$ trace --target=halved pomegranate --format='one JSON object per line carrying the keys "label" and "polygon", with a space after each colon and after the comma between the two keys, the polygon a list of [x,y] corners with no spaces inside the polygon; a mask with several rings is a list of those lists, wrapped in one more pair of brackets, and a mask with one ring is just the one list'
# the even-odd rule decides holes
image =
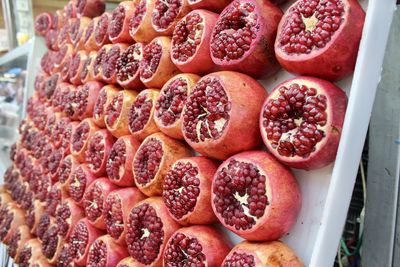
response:
{"label": "halved pomegranate", "polygon": [[126,241],[129,253],[132,257],[140,263],[140,266],[161,266],[162,264],[164,249],[168,240],[180,226],[170,217],[161,197],[151,197],[139,202],[130,212],[127,222],[127,226]]}
{"label": "halved pomegranate", "polygon": [[8,244],[11,240],[11,238],[14,233],[17,229],[17,228],[25,223],[25,214],[24,210],[18,207],[15,202],[11,202],[7,205],[1,207],[0,212],[0,241],[4,243],[4,244]]}
{"label": "halved pomegranate", "polygon": [[116,140],[109,131],[105,129],[101,129],[103,130],[99,130],[92,135],[88,141],[87,151],[85,152],[86,160],[91,171],[98,177],[106,175],[106,165],[113,146]]}
{"label": "halved pomegranate", "polygon": [[[26,212],[26,218],[25,222],[28,227],[29,227],[30,231],[31,234],[36,235],[39,224],[43,230],[43,225],[45,228],[45,225],[46,221],[44,220],[48,218],[42,218],[45,213],[45,204],[41,202],[38,200],[34,200],[33,204]],[[48,214],[47,212],[48,216],[51,216]]]}
{"label": "halved pomegranate", "polygon": [[52,14],[48,12],[44,12],[40,14],[35,18],[34,26],[35,30],[35,31],[38,35],[43,36],[45,36],[48,31],[50,30],[53,23],[53,14]]}
{"label": "halved pomegranate", "polygon": [[74,117],[76,107],[78,105],[76,97],[77,88],[73,85],[71,85],[67,87],[67,88],[64,92],[61,98],[62,100],[62,110],[64,115],[68,117],[72,120],[76,120],[78,119],[75,115]]}
{"label": "halved pomegranate", "polygon": [[211,206],[211,185],[213,177],[218,167],[218,163],[204,157],[192,157],[178,160],[173,164],[166,175],[163,187],[163,196],[164,202],[169,212],[170,216],[182,225],[201,224],[210,224],[217,221]]}
{"label": "halved pomegranate", "polygon": [[111,45],[106,54],[104,60],[102,64],[102,80],[109,84],[115,84],[117,81],[117,63],[121,55],[129,46],[128,44],[119,43],[117,44]]}
{"label": "halved pomegranate", "polygon": [[136,42],[140,42],[147,43],[159,35],[152,26],[151,20],[156,1],[157,0],[139,0],[134,13],[129,23],[129,32],[131,36]]}
{"label": "halved pomegranate", "polygon": [[20,252],[21,252],[25,243],[29,241],[32,237],[29,230],[28,226],[24,225],[20,225],[13,234],[10,240],[7,250],[8,255],[15,260],[13,261],[18,264],[19,260],[18,260]]}
{"label": "halved pomegranate", "polygon": [[193,9],[205,9],[220,13],[232,0],[222,0],[218,1],[210,0],[188,0],[188,2],[189,6]]}
{"label": "halved pomegranate", "polygon": [[131,187],[115,190],[108,195],[104,202],[103,214],[105,223],[107,228],[107,232],[117,243],[122,245],[126,244],[125,239],[127,229],[126,224],[130,212],[135,205],[146,198],[137,188]]}
{"label": "halved pomegranate", "polygon": [[130,134],[129,128],[128,126],[129,120],[128,118],[130,109],[133,104],[136,97],[138,93],[134,91],[128,90],[122,90],[113,96],[111,100],[106,107],[104,119],[106,125],[108,130],[117,138],[126,135]]}
{"label": "halved pomegranate", "polygon": [[46,210],[51,216],[55,216],[58,206],[64,201],[67,196],[67,191],[63,188],[61,183],[57,182],[53,184],[47,198],[46,203]]}
{"label": "halved pomegranate", "polygon": [[64,14],[64,10],[59,9],[61,10],[56,10],[53,14],[53,21],[52,28],[57,29],[61,29],[62,27],[66,22],[66,20]]}
{"label": "halved pomegranate", "polygon": [[117,186],[111,183],[108,178],[97,178],[86,190],[83,199],[83,205],[85,212],[87,218],[92,225],[99,229],[106,229],[106,224],[105,224],[103,212],[104,202],[107,197],[112,191],[117,189]]}
{"label": "halved pomegranate", "polygon": [[84,47],[86,51],[97,50],[98,48],[98,47],[95,43],[95,30],[100,20],[100,17],[96,17],[92,19],[90,23],[87,27],[85,31],[85,33],[82,40]]}
{"label": "halved pomegranate", "polygon": [[[46,231],[53,225],[55,225],[55,218],[51,216],[46,212],[43,212],[37,224],[36,228],[36,232],[30,232],[36,235],[39,240],[43,240],[42,239]],[[31,230],[33,230],[32,228]]]}
{"label": "halved pomegranate", "polygon": [[276,241],[260,243],[254,243],[247,241],[243,241],[234,247],[226,257],[221,267],[240,266],[247,266],[251,267],[260,266],[285,266],[302,267],[304,266],[300,259],[296,255],[294,251],[287,245],[280,241]]}
{"label": "halved pomegranate", "polygon": [[50,74],[51,73],[54,66],[52,63],[52,62],[54,55],[54,51],[48,50],[42,57],[40,63],[41,68],[46,74]]}
{"label": "halved pomegranate", "polygon": [[63,147],[57,148],[59,149],[54,148],[49,156],[46,161],[46,168],[48,171],[51,178],[53,182],[57,182],[58,180],[58,170],[60,166],[60,164],[66,153]]}
{"label": "halved pomegranate", "polygon": [[[226,256],[229,252],[232,246],[231,243],[223,233],[210,226],[203,226],[197,225],[194,226],[178,229],[169,239],[165,248],[163,256],[163,266],[209,266],[220,266]],[[242,267],[247,265],[238,265]]]}
{"label": "halved pomegranate", "polygon": [[46,79],[47,81],[48,76],[43,70],[39,70],[35,77],[34,87],[36,98],[40,100],[41,101],[45,101],[45,97],[44,86]]}
{"label": "halved pomegranate", "polygon": [[64,6],[64,10],[65,16],[66,17],[68,21],[69,20],[77,18],[76,0],[70,0],[66,6]]}
{"label": "halved pomegranate", "polygon": [[176,139],[184,139],[181,128],[182,124],[182,119],[181,115],[188,96],[191,92],[194,86],[201,77],[194,74],[177,74],[164,84],[156,101],[155,107],[156,111],[154,117],[155,122],[161,131],[167,135]]}
{"label": "halved pomegranate", "polygon": [[125,246],[118,245],[114,241],[110,235],[104,235],[95,240],[90,247],[87,260],[86,267],[97,267],[101,266],[106,267],[112,267],[116,266],[118,262],[129,255],[127,251]]}
{"label": "halved pomegranate", "polygon": [[136,185],[142,192],[148,196],[162,195],[164,181],[167,173],[173,163],[177,160],[182,158],[191,156],[192,152],[188,146],[161,133],[155,133],[155,134],[148,136],[142,143],[134,157],[133,164],[133,173]]}
{"label": "halved pomegranate", "polygon": [[82,162],[82,163],[86,161],[86,156],[85,154],[87,150],[88,146],[89,140],[99,129],[95,124],[93,119],[91,118],[87,118],[80,122],[73,132],[71,137],[70,148],[71,153],[78,161]]}
{"label": "halved pomegranate", "polygon": [[[56,29],[51,29],[46,33],[45,38],[46,47],[51,50],[56,51],[52,54],[56,56],[58,52],[59,49],[57,41],[58,39],[59,31]],[[54,71],[54,66],[53,68],[53,73]]]}
{"label": "halved pomegranate", "polygon": [[278,33],[275,43],[275,51],[278,61],[287,71],[300,74],[315,76],[331,80],[336,80],[344,78],[353,72],[355,65],[365,17],[365,14],[358,1],[351,0],[347,1],[336,1],[332,0],[322,1],[307,1],[301,0],[295,2],[287,11],[279,24]]}
{"label": "halved pomegranate", "polygon": [[103,235],[103,232],[90,224],[87,218],[83,218],[75,225],[70,237],[69,241],[70,247],[70,253],[71,257],[75,263],[79,266],[86,266],[87,257],[88,255],[89,249],[93,242],[99,237]]}
{"label": "halved pomegranate", "polygon": [[49,109],[47,119],[47,121],[44,132],[49,138],[51,141],[52,139],[53,132],[55,129],[57,124],[61,118],[61,113],[57,112],[56,113],[54,107],[53,109]]}
{"label": "halved pomegranate", "polygon": [[59,182],[66,191],[69,192],[69,186],[72,178],[72,174],[77,166],[79,165],[79,161],[73,156],[71,155],[67,155],[61,162],[58,170],[58,174]]}
{"label": "halved pomegranate", "polygon": [[69,78],[71,83],[75,85],[79,85],[82,84],[81,78],[81,74],[83,70],[84,65],[88,56],[88,52],[84,50],[79,50],[81,51],[78,51],[72,56],[69,67]]}
{"label": "halved pomegranate", "polygon": [[288,80],[278,85],[271,93],[265,102],[260,117],[260,126],[261,132],[264,142],[271,153],[283,163],[289,166],[306,170],[320,168],[327,165],[335,160],[345,113],[347,102],[347,98],[345,92],[335,85],[327,81],[316,78],[303,76]]}
{"label": "halved pomegranate", "polygon": [[67,155],[70,151],[70,146],[72,134],[78,126],[79,125],[78,122],[74,121],[75,122],[70,122],[66,127],[62,133],[61,146],[64,150]]}
{"label": "halved pomegranate", "polygon": [[73,173],[72,174],[69,189],[69,194],[72,199],[79,205],[82,206],[83,204],[83,196],[86,189],[96,178],[94,174],[92,173],[87,165],[88,164],[82,164],[78,166],[77,166]]}
{"label": "halved pomegranate", "polygon": [[70,250],[70,246],[68,242],[65,242],[60,252],[56,266],[59,267],[75,267],[75,265],[71,256]]}
{"label": "halved pomegranate", "polygon": [[93,71],[94,69],[94,65],[97,55],[97,51],[91,51],[88,55],[86,59],[83,64],[82,70],[80,74],[81,82],[84,84],[90,81],[96,80],[95,79]]}
{"label": "halved pomegranate", "polygon": [[72,54],[68,56],[67,57],[65,61],[61,67],[60,73],[61,75],[62,81],[69,83],[70,81],[70,74],[69,76],[71,62],[72,60],[73,54]]}
{"label": "halved pomegranate", "polygon": [[55,147],[58,148],[61,146],[63,135],[63,133],[68,124],[71,122],[69,118],[63,117],[57,123],[52,134],[52,139]]}
{"label": "halved pomegranate", "polygon": [[84,210],[79,206],[75,202],[72,198],[66,198],[61,205],[57,208],[55,216],[58,229],[58,234],[62,236],[66,241],[70,237],[73,227],[77,224],[80,219],[84,218],[85,214]]}
{"label": "halved pomegranate", "polygon": [[94,78],[98,81],[103,81],[103,73],[102,66],[106,58],[108,52],[112,45],[106,45],[102,47],[101,48],[97,53],[95,60],[93,64],[93,74]]}
{"label": "halved pomegranate", "polygon": [[60,47],[61,47],[65,44],[71,43],[71,42],[69,34],[70,29],[70,25],[72,21],[66,20],[62,26],[59,31],[57,42],[57,46]]}
{"label": "halved pomegranate", "polygon": [[218,14],[205,10],[194,10],[180,20],[174,30],[172,38],[171,57],[173,63],[177,66],[180,71],[188,73],[210,73],[215,69],[215,65],[211,58],[210,51],[210,46],[211,34],[218,18]]}
{"label": "halved pomegranate", "polygon": [[129,33],[129,23],[135,11],[136,7],[136,1],[122,1],[114,10],[111,15],[111,18],[109,22],[108,29],[108,33],[110,40],[114,43],[122,43],[124,42],[131,43],[132,39]]}
{"label": "halved pomegranate", "polygon": [[93,113],[93,117],[94,121],[99,127],[104,128],[106,127],[105,118],[106,111],[107,107],[116,94],[119,92],[119,88],[113,85],[106,85],[100,91],[94,107]]}
{"label": "halved pomegranate", "polygon": [[156,0],[154,8],[152,14],[152,26],[155,31],[160,35],[171,35],[178,21],[188,13],[189,13],[190,9],[186,0],[166,0],[168,1],[160,0]]}
{"label": "halved pomegranate", "polygon": [[76,3],[76,8],[78,17],[80,16],[84,16],[92,18],[99,16],[104,12],[106,7],[105,2],[104,0],[77,0]]}
{"label": "halved pomegranate", "polygon": [[136,152],[140,145],[140,142],[130,135],[119,137],[114,144],[108,158],[106,167],[107,175],[111,182],[119,186],[134,186],[135,184],[132,171],[132,164],[134,156]]}
{"label": "halved pomegranate", "polygon": [[47,258],[49,263],[51,264],[55,264],[58,260],[58,258],[61,252],[61,250],[65,243],[65,239],[60,236],[59,233],[59,229],[57,225],[52,225],[44,234],[42,240],[42,245],[41,243],[42,251],[43,255]]}
{"label": "halved pomegranate", "polygon": [[256,148],[259,146],[261,139],[260,133],[256,126],[259,114],[264,100],[267,94],[262,85],[252,78],[246,75],[235,72],[223,71],[210,74],[205,76],[197,83],[189,96],[182,113],[183,120],[182,127],[182,132],[187,143],[198,152],[209,157],[222,160],[238,152]]}
{"label": "halved pomegranate", "polygon": [[171,60],[170,54],[171,44],[171,39],[168,37],[162,36],[155,38],[148,44],[144,47],[143,52],[143,58],[140,64],[140,79],[143,84],[148,88],[161,88],[170,78],[179,73],[179,71],[176,67]]}
{"label": "halved pomegranate", "polygon": [[86,83],[78,89],[76,96],[78,105],[76,109],[76,114],[75,114],[78,118],[82,120],[90,117],[90,120],[94,122],[92,118],[93,114],[94,107],[101,89],[102,89],[103,85],[103,84],[97,81],[91,81]]}
{"label": "halved pomegranate", "polygon": [[96,26],[94,30],[94,36],[95,44],[96,45],[91,48],[96,50],[98,49],[106,44],[110,43],[108,32],[109,23],[111,19],[111,14],[107,12],[104,12],[100,17],[99,21]]}
{"label": "halved pomegranate", "polygon": [[129,130],[133,136],[139,140],[144,140],[148,136],[152,134],[160,131],[157,126],[154,120],[155,103],[160,91],[156,89],[145,89],[138,94],[133,104],[130,109],[128,116]]}
{"label": "halved pomegranate", "polygon": [[69,32],[69,34],[71,42],[75,47],[76,50],[80,50],[84,49],[83,37],[85,33],[85,29],[90,25],[91,19],[87,17],[81,17],[77,19],[70,23]]}
{"label": "halved pomegranate", "polygon": [[44,257],[41,252],[41,244],[39,240],[35,238],[33,238],[29,240],[23,246],[19,255],[18,262],[19,266],[22,267],[28,267],[39,261],[42,262],[44,258]]}
{"label": "halved pomegranate", "polygon": [[57,51],[54,58],[53,57],[54,70],[57,71],[61,71],[62,69],[62,68],[67,60],[73,53],[74,52],[74,48],[72,44],[65,44],[60,47],[59,51]]}
{"label": "halved pomegranate", "polygon": [[143,57],[143,53],[144,43],[135,43],[126,49],[120,56],[117,62],[116,67],[116,76],[118,84],[125,89],[136,89],[136,90],[144,88],[143,84],[140,80],[140,62]]}
{"label": "halved pomegranate", "polygon": [[[61,81],[61,77],[60,73],[54,73],[54,74],[48,77],[44,83],[44,92],[47,100],[49,101],[51,100],[58,85]],[[41,131],[43,127],[38,126],[38,127]]]}
{"label": "halved pomegranate", "polygon": [[223,70],[234,70],[254,76],[259,77],[264,74],[269,76],[277,71],[279,67],[275,58],[274,52],[272,48],[275,40],[277,27],[282,15],[282,11],[275,5],[269,1],[251,0],[235,0],[223,10],[214,28],[210,45],[212,59],[217,66]]}
{"label": "halved pomegranate", "polygon": [[[52,182],[50,177],[49,174],[43,173],[42,174],[40,178],[40,176],[36,176],[35,178],[31,178],[36,180],[37,185],[35,193],[35,198],[41,201],[41,202],[45,202],[51,189]],[[36,172],[36,174],[40,174],[40,172]]]}
{"label": "halved pomegranate", "polygon": [[275,240],[280,238],[289,231],[292,226],[296,221],[301,205],[301,199],[300,190],[295,177],[288,168],[281,164],[271,155],[266,152],[260,151],[249,151],[232,156],[221,164],[216,173],[212,185],[212,206],[215,214],[222,224],[228,229],[242,237],[248,240],[266,241]]}

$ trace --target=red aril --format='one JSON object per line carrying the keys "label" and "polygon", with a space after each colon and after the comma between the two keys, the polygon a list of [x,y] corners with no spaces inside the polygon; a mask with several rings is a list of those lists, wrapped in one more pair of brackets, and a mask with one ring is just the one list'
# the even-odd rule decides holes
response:
{"label": "red aril", "polygon": [[94,67],[94,63],[96,59],[97,55],[97,51],[91,51],[88,55],[86,59],[83,64],[82,70],[80,74],[81,82],[84,84],[90,81],[96,80],[95,79],[93,71]]}
{"label": "red aril", "polygon": [[71,155],[67,155],[61,162],[58,170],[58,174],[59,182],[64,189],[68,192],[69,192],[69,187],[71,180],[72,174],[77,166],[79,165],[79,161],[73,156]]}
{"label": "red aril", "polygon": [[53,109],[48,109],[48,113],[46,126],[44,131],[46,135],[47,136],[48,136],[51,141],[52,139],[52,135],[55,128],[57,124],[61,118],[61,113],[55,111],[54,107]]}
{"label": "red aril", "polygon": [[78,122],[74,121],[67,124],[66,127],[62,133],[61,146],[64,150],[66,154],[70,153],[70,146],[72,134],[75,130],[78,125]]}
{"label": "red aril", "polygon": [[353,72],[355,65],[364,22],[365,14],[358,1],[354,0],[344,0],[336,1],[332,0],[322,1],[310,1],[298,0],[286,12],[279,25],[277,37],[275,43],[275,51],[278,61],[287,71],[299,74],[314,76],[331,80],[336,80],[341,79],[349,75]]}
{"label": "red aril", "polygon": [[58,228],[58,235],[62,236],[66,240],[68,240],[71,234],[74,227],[80,219],[84,218],[85,214],[84,210],[76,204],[74,200],[70,198],[66,198],[61,205],[57,208],[55,216],[56,220],[56,224]]}
{"label": "red aril", "polygon": [[263,139],[269,151],[278,159],[283,163],[289,166],[309,170],[323,167],[334,161],[339,143],[347,102],[347,98],[345,92],[330,82],[316,78],[303,76],[288,80],[278,85],[271,93],[264,103],[260,116],[260,128]]}
{"label": "red aril", "polygon": [[[57,41],[59,33],[60,32],[56,29],[51,29],[46,33],[45,38],[46,47],[49,48],[47,49],[54,50],[55,52],[52,54],[55,55],[58,53],[56,52],[58,49],[59,51],[59,47],[56,45],[58,44]],[[53,71],[54,73],[54,68]]]}
{"label": "red aril", "polygon": [[76,267],[76,265],[74,263],[70,253],[70,246],[68,242],[66,242],[61,249],[60,253],[59,254],[57,263],[57,267]]}
{"label": "red aril", "polygon": [[36,75],[34,84],[35,98],[39,99],[41,101],[45,101],[45,97],[44,86],[46,79],[47,81],[48,76],[44,71],[40,70]]}
{"label": "red aril", "polygon": [[107,12],[105,12],[99,17],[99,21],[94,29],[94,36],[95,46],[91,47],[92,49],[97,50],[106,44],[110,43],[109,35],[108,33],[108,29],[111,18],[111,14]]}
{"label": "red aril", "polygon": [[92,19],[89,25],[88,25],[82,38],[82,41],[84,45],[85,50],[88,51],[94,50],[98,50],[98,47],[95,42],[95,30],[98,25],[99,21],[100,21],[100,17],[96,17]]}
{"label": "red aril", "polygon": [[108,51],[113,46],[109,44],[102,47],[101,48],[97,53],[95,60],[93,64],[93,75],[96,80],[101,82],[102,80],[103,82],[103,73],[102,66],[106,58]]}
{"label": "red aril", "polygon": [[73,173],[71,175],[71,179],[69,189],[69,195],[78,205],[82,206],[83,204],[83,196],[86,189],[96,178],[94,174],[92,173],[87,165],[88,164],[82,164],[78,166],[77,166]]}
{"label": "red aril", "polygon": [[[95,104],[101,89],[102,89],[103,85],[102,83],[95,81],[91,81],[86,83],[79,88],[78,89],[77,94],[76,96],[78,105],[76,108],[76,115],[78,119],[82,120],[86,118],[90,118],[93,116],[93,112]],[[94,122],[92,118],[90,120]]]}
{"label": "red aril", "polygon": [[152,16],[155,5],[156,0],[139,0],[134,13],[129,23],[129,32],[131,36],[136,42],[140,42],[147,43],[159,35],[152,26]]}
{"label": "red aril", "polygon": [[35,18],[34,28],[36,33],[41,36],[45,36],[48,31],[50,30],[53,23],[53,16],[51,13],[45,12],[40,14]]}
{"label": "red aril", "polygon": [[67,192],[60,182],[55,182],[52,186],[50,191],[47,197],[46,204],[46,212],[50,214],[51,216],[55,216],[58,207],[67,197]]}
{"label": "red aril", "polygon": [[66,19],[68,20],[72,19],[77,18],[76,1],[77,0],[70,0],[66,6],[64,6],[64,11]]}
{"label": "red aril", "polygon": [[61,77],[63,82],[69,83],[70,81],[70,76],[69,74],[71,61],[73,56],[73,54],[72,54],[68,56],[67,57],[64,62],[62,66],[61,67],[60,71]]}
{"label": "red aril", "polygon": [[167,35],[165,36],[171,35],[178,21],[188,13],[190,9],[186,0],[169,0],[165,1],[161,0],[155,0],[154,8],[152,14],[152,25],[154,30],[160,35]]}
{"label": "red aril", "polygon": [[46,162],[47,167],[46,167],[53,182],[57,182],[58,180],[58,171],[60,164],[62,160],[66,154],[65,149],[61,147],[57,149],[55,147],[52,152],[47,159]]}
{"label": "red aril", "polygon": [[[34,200],[33,204],[26,212],[25,222],[28,227],[29,227],[30,231],[30,233],[36,235],[38,227],[39,227],[41,218],[45,212],[45,204],[44,204],[38,200]],[[44,220],[48,218],[47,217],[42,219]],[[43,225],[43,220],[42,222],[42,227]],[[48,216],[51,216],[48,214],[47,212]]]}
{"label": "red aril", "polygon": [[75,85],[79,85],[82,84],[81,77],[81,72],[83,71],[83,67],[88,55],[87,51],[83,50],[80,50],[73,55],[70,62],[69,69],[69,78],[71,83]]}
{"label": "red aril", "polygon": [[58,122],[56,125],[52,134],[52,139],[55,147],[58,148],[61,146],[63,135],[63,133],[68,124],[71,122],[69,118],[63,117],[58,121]]}
{"label": "red aril", "polygon": [[18,264],[19,262],[19,255],[22,250],[25,243],[29,241],[32,237],[33,238],[27,225],[20,225],[13,234],[7,249],[7,252],[10,257],[13,258],[14,262]]}
{"label": "red aril", "polygon": [[84,16],[92,18],[102,15],[105,10],[106,6],[105,1],[103,0],[77,0],[76,3],[76,8],[77,16]]}
{"label": "red aril", "polygon": [[50,74],[51,73],[54,66],[52,60],[53,57],[55,52],[50,50],[48,50],[42,57],[40,63],[41,68],[46,74]]}
{"label": "red aril", "polygon": [[95,104],[93,112],[93,119],[97,126],[101,128],[105,128],[106,126],[105,121],[104,119],[107,107],[113,98],[118,92],[119,88],[113,85],[106,85],[100,91]]}
{"label": "red aril", "polygon": [[70,25],[72,21],[66,20],[62,26],[59,31],[58,37],[56,42],[58,47],[61,47],[66,44],[71,44],[71,42],[69,34],[70,29]]}
{"label": "red aril", "polygon": [[60,47],[59,51],[57,51],[54,58],[53,57],[54,71],[61,71],[62,69],[62,68],[69,57],[73,54],[74,50],[74,48],[72,44],[64,44],[64,45]]}
{"label": "red aril", "polygon": [[193,10],[198,9],[205,9],[220,13],[232,0],[222,0],[218,1],[210,0],[188,0],[188,3],[189,5]]}
{"label": "red aril", "polygon": [[140,80],[140,63],[143,57],[143,53],[144,43],[135,43],[126,49],[120,56],[117,62],[116,69],[116,76],[118,84],[125,89],[134,89],[138,90],[144,88],[143,84]]}
{"label": "red aril", "polygon": [[212,205],[214,212],[219,220],[227,229],[248,240],[261,241],[267,241],[279,239],[288,232],[296,221],[301,205],[301,199],[300,190],[295,177],[288,168],[281,164],[271,155],[266,152],[260,151],[250,151],[240,153],[231,157],[222,163],[215,174],[212,185]]}
{"label": "red aril", "polygon": [[183,119],[182,126],[182,132],[187,143],[198,152],[205,156],[221,160],[241,151],[257,148],[261,142],[260,132],[257,128],[259,114],[264,100],[267,94],[262,85],[249,76],[236,72],[224,71],[209,74],[200,79],[195,86],[189,96],[184,107],[182,115]]}
{"label": "red aril", "polygon": [[51,225],[55,225],[55,218],[51,216],[46,212],[44,212],[40,217],[38,222],[37,223],[35,232],[32,232],[33,228],[31,228],[31,233],[35,235],[36,235],[39,240],[43,240],[42,239],[45,233]]}
{"label": "red aril", "polygon": [[111,42],[116,43],[122,43],[124,42],[131,43],[132,39],[129,33],[129,23],[135,11],[136,7],[136,1],[122,1],[112,12],[108,27],[108,34]]}
{"label": "red aril", "polygon": [[73,132],[71,137],[70,148],[71,154],[79,161],[83,163],[84,162],[86,157],[85,152],[87,151],[89,140],[99,129],[91,118],[87,118],[80,122]]}
{"label": "red aril", "polygon": [[106,168],[107,160],[110,154],[112,147],[116,140],[114,136],[106,129],[101,129],[103,130],[99,130],[92,135],[88,141],[87,151],[85,152],[86,160],[91,171],[98,177],[106,175]]}
{"label": "red aril", "polygon": [[83,37],[85,32],[86,27],[87,28],[91,21],[91,19],[87,17],[81,17],[77,19],[76,19],[71,22],[70,23],[69,31],[69,35],[71,42],[74,46],[76,50],[76,51],[84,49]]}
{"label": "red aril", "polygon": [[118,43],[119,44],[115,44],[111,45],[105,56],[104,60],[102,64],[102,80],[109,84],[113,84],[117,83],[117,63],[121,55],[129,46],[128,44]]}
{"label": "red aril", "polygon": [[58,257],[61,251],[61,250],[65,243],[65,240],[59,234],[59,230],[57,226],[58,225],[52,225],[45,233],[43,236],[41,246],[43,255],[48,259],[48,263],[53,264],[54,264],[58,261]]}
{"label": "red aril", "polygon": [[34,264],[35,263],[47,261],[41,252],[41,244],[39,240],[35,238],[31,238],[33,239],[28,240],[23,246],[19,255],[18,262],[19,266],[24,267],[28,267]]}
{"label": "red aril", "polygon": [[5,244],[8,244],[11,240],[11,238],[13,234],[17,229],[17,228],[25,223],[25,213],[23,209],[19,208],[15,202],[11,202],[6,205],[1,207],[0,212],[0,241]]}
{"label": "red aril", "polygon": [[115,243],[111,236],[107,235],[104,235],[95,240],[91,246],[89,250],[88,257],[86,265],[88,267],[97,267],[101,266],[108,267],[112,267],[116,266],[118,262],[129,255],[127,251],[125,246],[122,246]]}

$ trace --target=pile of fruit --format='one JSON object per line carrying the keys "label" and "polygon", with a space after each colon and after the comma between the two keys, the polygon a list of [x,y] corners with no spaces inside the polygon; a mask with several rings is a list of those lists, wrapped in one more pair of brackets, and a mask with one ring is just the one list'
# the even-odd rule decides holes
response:
{"label": "pile of fruit", "polygon": [[[284,14],[278,5],[285,1],[251,0],[141,0],[121,2],[112,13],[105,12],[105,3],[101,0],[71,0],[63,10],[39,15],[35,22],[36,33],[45,37],[49,49],[41,61],[41,70],[36,78],[34,95],[28,101],[26,117],[19,126],[20,139],[12,148],[10,155],[13,163],[4,175],[5,183],[0,190],[0,240],[8,245],[8,253],[20,267],[39,266],[88,266],[93,267],[176,266],[242,267],[247,266],[303,266],[302,262],[289,247],[278,240],[289,232],[296,222],[301,206],[301,195],[298,183],[289,167],[309,170],[324,167],[335,160],[347,103],[346,93],[331,82],[350,75],[355,64],[365,14],[356,0],[297,0]],[[271,78],[282,67],[290,72],[302,75],[282,83],[269,93],[257,80]],[[234,247],[222,227],[245,239]]]}

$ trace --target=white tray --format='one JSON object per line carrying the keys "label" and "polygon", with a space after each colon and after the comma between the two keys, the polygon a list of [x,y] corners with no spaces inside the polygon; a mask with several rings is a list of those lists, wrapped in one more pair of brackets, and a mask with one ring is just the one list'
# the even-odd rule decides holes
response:
{"label": "white tray", "polygon": [[[318,267],[333,266],[334,261],[351,198],[356,176],[368,126],[377,86],[380,80],[381,70],[388,34],[395,6],[395,0],[359,0],[366,13],[366,18],[356,66],[354,74],[350,77],[337,83],[339,87],[346,91],[348,98],[348,105],[338,152],[335,163],[322,169],[310,171],[293,170],[301,186],[303,199],[302,208],[297,222],[291,231],[283,240],[293,248],[301,258],[306,266]],[[267,80],[260,80],[269,92],[277,85],[283,81],[294,76],[282,70],[274,77]],[[242,239],[229,231],[229,234],[236,244]],[[290,1],[286,8],[294,1]]]}

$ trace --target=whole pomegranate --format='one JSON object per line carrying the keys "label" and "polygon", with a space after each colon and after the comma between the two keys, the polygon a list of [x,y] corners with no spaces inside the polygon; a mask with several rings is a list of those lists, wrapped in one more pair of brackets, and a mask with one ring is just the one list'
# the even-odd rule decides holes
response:
{"label": "whole pomegranate", "polygon": [[231,157],[222,163],[215,174],[212,185],[212,206],[215,214],[222,224],[228,229],[240,236],[249,240],[265,241],[278,239],[288,232],[292,226],[296,221],[301,205],[301,199],[300,190],[295,177],[288,168],[281,164],[272,156],[266,152],[260,151],[249,151],[240,153]]}
{"label": "whole pomegranate", "polygon": [[53,23],[53,14],[46,12],[39,14],[35,19],[34,28],[36,33],[41,36],[45,36],[49,30],[50,30]]}
{"label": "whole pomegranate", "polygon": [[125,246],[122,246],[115,243],[111,236],[107,235],[104,235],[95,240],[90,247],[87,260],[86,267],[97,267],[101,266],[108,267],[112,267],[116,266],[118,262],[129,255],[127,251]]}
{"label": "whole pomegranate", "polygon": [[365,17],[365,13],[357,0],[342,0],[312,1],[298,0],[287,10],[279,25],[277,36],[275,43],[275,51],[278,61],[287,71],[304,75],[309,75],[332,80],[336,80],[344,78],[353,72],[355,65]]}
{"label": "whole pomegranate", "polygon": [[152,26],[152,17],[153,11],[155,7],[156,0],[139,0],[134,13],[129,23],[129,32],[131,36],[136,42],[140,42],[147,43],[159,35]]}
{"label": "whole pomegranate", "polygon": [[316,78],[302,76],[288,80],[278,85],[271,93],[264,103],[260,116],[260,128],[263,139],[269,151],[283,163],[289,166],[309,170],[323,167],[330,163],[335,159],[341,133],[347,102],[347,98],[345,92],[330,82]]}
{"label": "whole pomegranate", "polygon": [[195,86],[189,96],[184,107],[182,115],[183,119],[182,130],[186,142],[194,149],[203,155],[213,158],[221,160],[241,151],[257,148],[261,140],[260,132],[257,128],[259,113],[262,107],[262,103],[266,97],[266,92],[261,84],[249,76],[236,72],[224,71],[209,74],[200,79]]}
{"label": "whole pomegranate", "polygon": [[107,107],[113,98],[118,92],[119,88],[113,85],[105,85],[101,90],[98,95],[94,108],[93,113],[93,118],[96,125],[102,128],[106,128],[106,124],[104,119],[106,112]]}

